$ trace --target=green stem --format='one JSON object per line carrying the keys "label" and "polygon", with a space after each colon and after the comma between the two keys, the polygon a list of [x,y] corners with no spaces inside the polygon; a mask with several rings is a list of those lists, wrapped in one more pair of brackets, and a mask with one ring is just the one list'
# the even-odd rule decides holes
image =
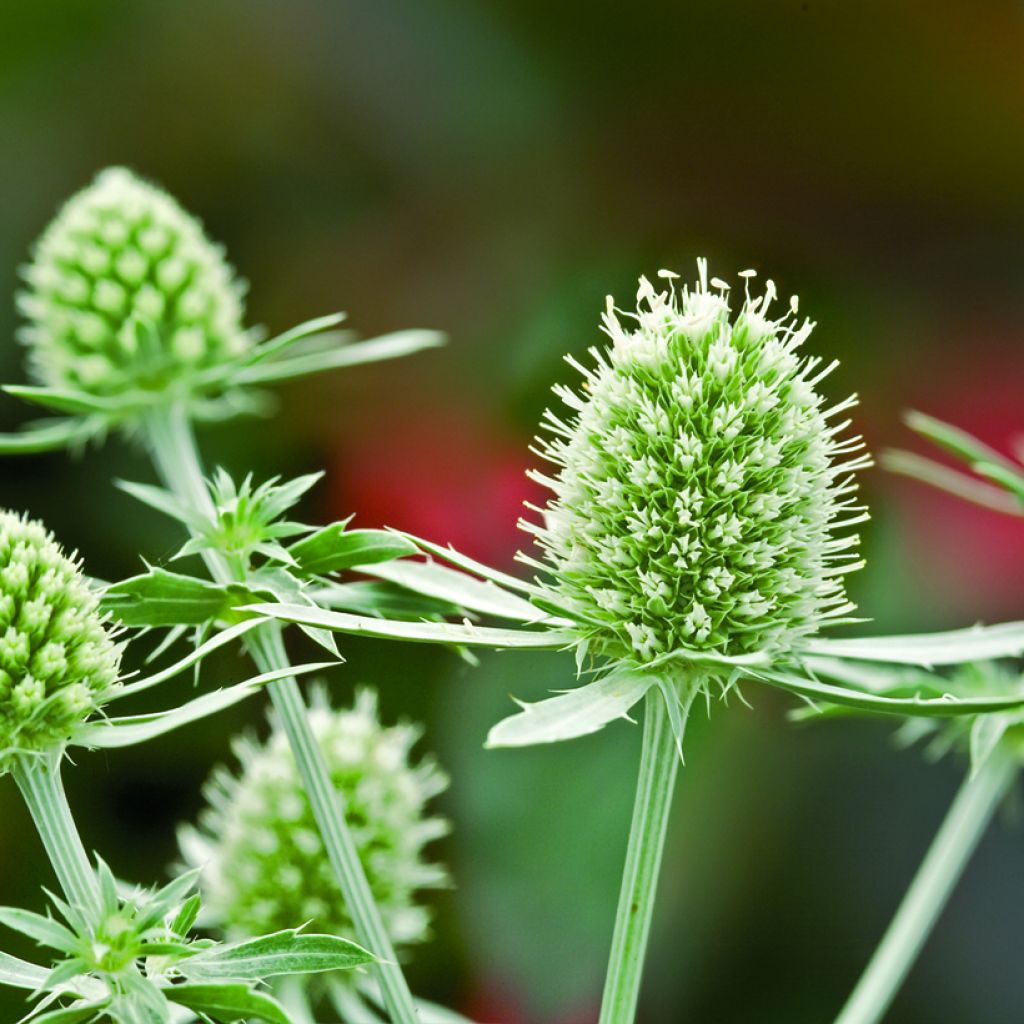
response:
{"label": "green stem", "polygon": [[69,903],[89,913],[98,914],[100,910],[100,899],[97,881],[68,804],[60,772],[62,751],[52,751],[40,756],[20,755],[16,760],[12,773],[25,801],[61,887]]}
{"label": "green stem", "polygon": [[[287,678],[268,684],[269,695],[287,736],[343,898],[354,923],[357,940],[380,959],[373,966],[393,1024],[415,1024],[419,1019],[416,1005],[400,967],[366,877],[342,805],[308,721],[303,698],[295,678]],[[154,462],[167,487],[197,511],[212,515],[214,507],[205,482],[190,422],[181,407],[153,411],[146,419],[146,431]],[[261,672],[289,667],[279,625],[274,622],[250,632],[245,645]],[[225,583],[235,578],[227,561],[218,552],[208,551],[204,556],[213,579]]]}
{"label": "green stem", "polygon": [[1016,762],[998,747],[974,776],[964,782],[872,959],[836,1020],[836,1024],[873,1024],[882,1018],[907,975],[1002,798],[1016,774]]}
{"label": "green stem", "polygon": [[600,1015],[600,1024],[631,1024],[635,1015],[671,801],[679,764],[679,757],[663,694],[653,686],[647,693],[641,759],[634,808],[610,957]]}

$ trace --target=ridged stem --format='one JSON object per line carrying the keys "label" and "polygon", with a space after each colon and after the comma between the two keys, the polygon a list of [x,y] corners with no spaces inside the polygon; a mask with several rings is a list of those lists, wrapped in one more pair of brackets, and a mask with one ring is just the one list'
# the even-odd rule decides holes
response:
{"label": "ridged stem", "polygon": [[[353,920],[358,941],[380,959],[372,966],[393,1024],[415,1024],[419,1019],[415,1002],[400,967],[366,877],[343,808],[307,718],[305,703],[295,678],[287,678],[268,684],[269,695],[288,739],[345,904]],[[215,509],[205,482],[192,429],[185,410],[179,407],[154,410],[146,419],[146,433],[154,463],[167,488],[196,511],[212,516]],[[247,634],[246,647],[261,673],[289,666],[278,623],[269,623]],[[222,583],[237,579],[227,561],[219,552],[207,551],[204,556],[212,578]]]}
{"label": "ridged stem", "polygon": [[873,1024],[882,1019],[907,975],[1000,802],[1016,774],[1016,761],[1000,749],[996,749],[973,777],[969,777],[960,789],[884,936],[850,997],[836,1019],[836,1024]]}
{"label": "ridged stem", "polygon": [[635,801],[611,950],[600,1015],[600,1024],[632,1024],[635,1016],[672,796],[679,765],[679,756],[663,694],[653,685],[647,694],[641,757]]}
{"label": "ridged stem", "polygon": [[39,756],[20,755],[15,761],[12,774],[21,792],[61,887],[69,903],[91,915],[98,915],[100,910],[100,895],[95,873],[80,837],[67,800],[61,776],[61,751],[52,751]]}

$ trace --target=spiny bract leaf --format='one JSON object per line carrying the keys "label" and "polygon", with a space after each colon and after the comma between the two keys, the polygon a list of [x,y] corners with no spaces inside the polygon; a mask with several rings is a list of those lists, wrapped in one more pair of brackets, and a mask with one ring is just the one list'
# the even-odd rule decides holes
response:
{"label": "spiny bract leaf", "polygon": [[354,942],[330,935],[306,934],[291,929],[249,940],[215,947],[181,963],[179,969],[185,977],[198,981],[231,979],[256,981],[279,975],[316,973],[354,968],[371,962],[376,958]]}

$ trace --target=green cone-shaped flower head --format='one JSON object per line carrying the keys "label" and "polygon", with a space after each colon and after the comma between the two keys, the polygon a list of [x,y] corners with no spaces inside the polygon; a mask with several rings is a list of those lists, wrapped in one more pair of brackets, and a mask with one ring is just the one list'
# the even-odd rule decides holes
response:
{"label": "green cone-shaped flower head", "polygon": [[[183,856],[190,865],[203,867],[204,922],[234,939],[310,923],[310,930],[351,937],[355,928],[341,896],[285,734],[276,725],[265,744],[242,738],[235,746],[240,774],[219,769],[205,787],[208,806],[201,816],[198,829],[184,828],[180,836]],[[309,719],[334,785],[341,796],[363,866],[389,936],[397,946],[424,940],[429,924],[428,909],[416,903],[416,890],[444,885],[445,871],[424,858],[424,845],[448,831],[445,820],[428,816],[427,801],[446,787],[447,779],[432,760],[410,761],[410,751],[420,732],[410,725],[382,726],[378,718],[375,693],[364,689],[351,710],[332,710],[322,691],[314,693]]]}
{"label": "green cone-shaped flower head", "polygon": [[611,348],[591,350],[596,364],[591,370],[573,363],[585,377],[582,393],[555,388],[571,411],[567,417],[546,413],[543,454],[558,467],[554,476],[535,475],[555,493],[538,524],[525,524],[544,549],[552,601],[571,612],[585,641],[594,652],[626,662],[648,663],[688,648],[733,656],[762,650],[778,654],[824,623],[850,612],[842,577],[855,567],[856,535],[836,536],[839,529],[863,518],[854,504],[851,470],[868,461],[862,457],[842,465],[839,459],[861,448],[859,440],[840,440],[836,414],[853,404],[853,398],[828,411],[816,387],[832,367],[799,353],[814,325],[795,319],[796,299],[785,317],[773,319],[768,310],[775,294],[771,283],[759,298],[749,295],[732,313],[728,285],[714,279],[709,287],[703,260],[697,286],[677,288],[670,273],[661,292],[641,278],[635,314],[617,311],[610,298],[602,324]]}
{"label": "green cone-shaped flower head", "polygon": [[0,774],[7,770],[14,755],[50,749],[67,741],[80,723],[107,700],[117,685],[120,651],[105,628],[96,597],[79,570],[41,524],[0,509]]}
{"label": "green cone-shaped flower head", "polygon": [[29,287],[19,297],[19,307],[29,322],[21,334],[31,351],[30,367],[41,384],[111,397],[138,388],[165,393],[172,385],[244,351],[251,343],[243,327],[243,288],[220,249],[207,238],[201,224],[183,210],[171,196],[121,167],[105,169],[94,182],[69,200],[39,240],[31,264],[23,271]]}

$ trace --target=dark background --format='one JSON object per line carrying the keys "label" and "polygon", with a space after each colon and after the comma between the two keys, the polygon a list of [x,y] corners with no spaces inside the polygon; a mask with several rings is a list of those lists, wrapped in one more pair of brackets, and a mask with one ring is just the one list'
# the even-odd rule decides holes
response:
{"label": "dark background", "polygon": [[[250,318],[274,330],[343,307],[363,334],[420,325],[450,332],[447,350],[288,387],[270,424],[241,423],[203,433],[207,459],[260,475],[328,469],[305,511],[321,520],[357,511],[359,524],[407,527],[505,566],[525,539],[515,531],[531,437],[553,381],[573,379],[560,357],[593,345],[606,292],[630,305],[638,275],[669,266],[689,277],[700,254],[722,278],[754,266],[819,323],[812,350],[844,361],[830,382],[832,397],[861,392],[857,423],[873,449],[914,443],[898,417],[907,406],[956,420],[1002,448],[1024,425],[1024,6],[1018,3],[635,2],[629,5],[451,0],[56,2],[5,4],[0,15],[0,291],[13,294],[18,267],[58,203],[109,163],[124,163],[164,184],[204,221],[251,283]],[[696,718],[675,807],[642,1007],[643,1022],[822,1022],[831,1019],[873,947],[955,790],[963,765],[896,750],[885,721],[796,728],[784,720],[790,700],[748,686],[753,712],[736,702]],[[571,1024],[595,1019],[627,827],[640,734],[625,724],[561,748],[491,753],[480,749],[487,727],[525,698],[572,683],[568,657],[491,655],[474,671],[440,650],[349,642],[333,685],[343,702],[358,681],[379,684],[386,716],[425,720],[427,741],[455,778],[442,803],[455,831],[441,847],[458,887],[437,897],[436,942],[415,954],[409,971],[416,989],[487,1021]],[[852,582],[853,594],[880,630],[944,627],[1021,615],[1024,528],[871,470],[863,484],[875,518],[865,537],[871,567]],[[903,1024],[999,1024],[1020,1019],[1024,836],[1011,819],[988,835],[889,1018]],[[200,782],[227,751],[227,730],[262,721],[254,705],[138,750],[78,757],[68,783],[84,835],[124,877],[157,881],[174,855],[173,823],[196,813]],[[94,574],[112,579],[172,550],[175,532],[111,487],[113,476],[150,479],[141,454],[114,442],[74,462],[59,454],[2,463],[0,504],[42,515]],[[40,907],[39,884],[53,884],[12,783],[0,779],[0,902]],[[0,378],[22,381],[12,300],[0,304]],[[28,414],[12,401],[0,402],[0,428],[12,429]],[[3,994],[0,1019],[15,1020],[21,1003]],[[208,675],[241,671],[236,658],[209,668]]]}

